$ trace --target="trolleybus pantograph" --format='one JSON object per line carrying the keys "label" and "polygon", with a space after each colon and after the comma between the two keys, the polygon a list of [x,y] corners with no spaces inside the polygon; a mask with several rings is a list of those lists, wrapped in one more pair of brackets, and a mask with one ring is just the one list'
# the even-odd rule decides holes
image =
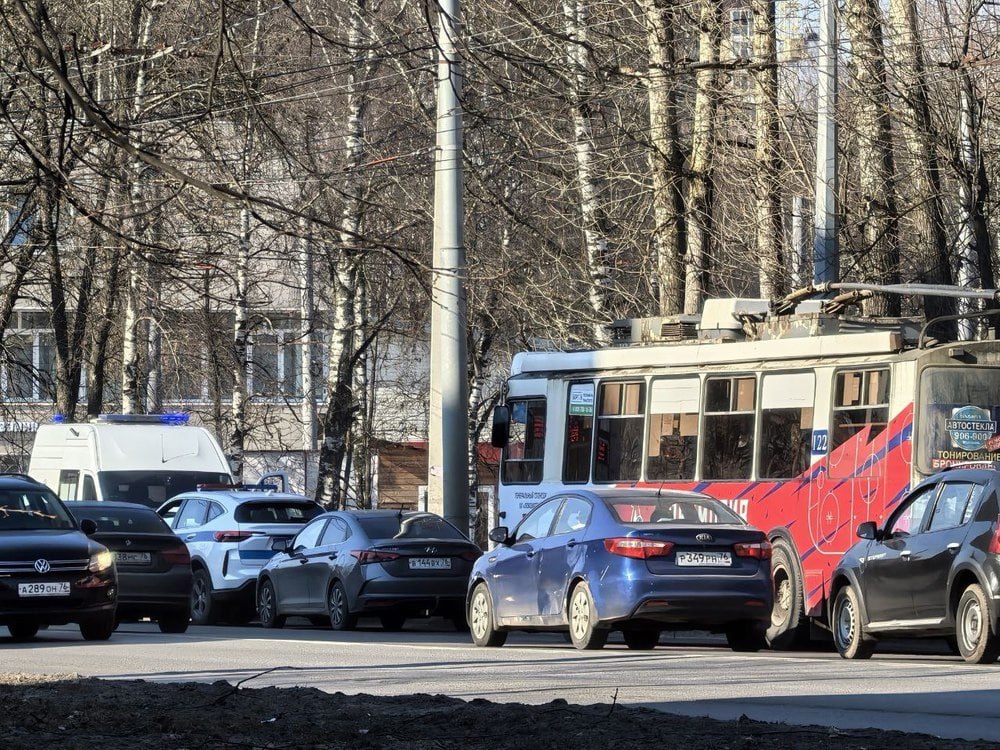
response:
{"label": "trolleybus pantograph", "polygon": [[[772,539],[775,600],[769,639],[774,647],[789,647],[823,616],[829,576],[843,552],[854,543],[857,524],[870,520],[881,522],[920,478],[956,463],[1000,460],[1000,341],[938,341],[927,335],[928,326],[918,319],[868,319],[830,312],[830,301],[805,300],[781,315],[766,300],[707,300],[702,315],[623,321],[616,325],[618,345],[596,351],[522,352],[514,356],[504,401],[494,413],[494,444],[503,447],[499,484],[500,523],[512,528],[535,505],[555,490],[594,485],[649,486],[702,491],[727,503]],[[921,287],[920,293],[958,296],[953,287]]]}

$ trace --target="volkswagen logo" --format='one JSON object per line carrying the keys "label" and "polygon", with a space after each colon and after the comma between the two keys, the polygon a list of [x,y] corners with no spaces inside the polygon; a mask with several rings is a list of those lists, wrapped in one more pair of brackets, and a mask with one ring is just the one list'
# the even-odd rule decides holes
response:
{"label": "volkswagen logo", "polygon": [[695,537],[698,542],[706,543],[714,541],[714,537],[710,534],[706,533],[700,533]]}
{"label": "volkswagen logo", "polygon": [[34,562],[34,568],[37,572],[41,574],[48,573],[51,568],[49,561],[43,559],[39,559]]}

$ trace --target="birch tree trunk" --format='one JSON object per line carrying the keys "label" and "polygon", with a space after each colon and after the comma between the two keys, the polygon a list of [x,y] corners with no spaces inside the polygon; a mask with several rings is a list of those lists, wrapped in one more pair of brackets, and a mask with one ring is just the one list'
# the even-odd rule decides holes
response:
{"label": "birch tree trunk", "polygon": [[649,66],[647,83],[650,124],[650,169],[652,177],[652,208],[654,220],[653,235],[656,257],[659,315],[672,315],[682,311],[684,300],[684,260],[685,226],[683,186],[683,153],[680,145],[678,129],[677,54],[674,28],[680,15],[673,0],[640,0],[645,22]]}
{"label": "birch tree trunk", "polygon": [[249,391],[248,375],[252,360],[249,325],[249,307],[250,219],[249,209],[245,208],[240,211],[240,226],[235,269],[235,286],[233,290],[234,323],[233,336],[233,388],[227,450],[234,480],[238,484],[243,482],[245,440]]}
{"label": "birch tree trunk", "polygon": [[[846,27],[851,41],[852,58],[855,63],[857,89],[865,99],[856,110],[858,153],[857,165],[862,213],[862,231],[864,247],[858,259],[861,280],[868,283],[891,284],[899,282],[898,214],[894,173],[889,100],[886,76],[881,12],[878,0],[845,0]],[[900,301],[897,295],[876,295],[864,303],[866,315],[899,315]]]}
{"label": "birch tree trunk", "polygon": [[752,72],[756,112],[755,125],[755,178],[756,248],[760,265],[759,280],[760,296],[766,299],[778,299],[788,291],[787,275],[784,268],[781,165],[779,145],[778,92],[778,77],[775,16],[775,0],[752,0],[753,34],[752,49],[754,68]]}
{"label": "birch tree trunk", "polygon": [[607,228],[602,205],[604,186],[597,166],[591,118],[593,113],[592,72],[588,63],[588,35],[589,13],[588,0],[562,0],[566,26],[566,55],[569,68],[569,94],[574,130],[574,143],[581,216],[589,279],[589,303],[592,320],[591,328],[594,342],[598,344],[606,342],[608,336],[606,326],[611,317],[609,300],[612,284]]}
{"label": "birch tree trunk", "polygon": [[[347,96],[347,123],[345,141],[342,230],[330,264],[333,295],[332,323],[329,342],[329,373],[327,383],[327,404],[322,424],[323,434],[319,457],[319,473],[316,496],[317,501],[333,509],[346,507],[342,478],[348,446],[348,436],[354,422],[357,407],[353,387],[355,371],[356,312],[354,299],[357,287],[359,254],[358,239],[360,234],[363,191],[361,172],[364,155],[364,116],[367,103],[366,64],[358,53],[354,67],[348,75]],[[348,44],[352,50],[364,50],[364,18],[367,0],[356,0],[351,7],[351,25]]]}
{"label": "birch tree trunk", "polygon": [[684,313],[699,313],[705,292],[705,284],[711,250],[713,223],[713,175],[717,111],[718,66],[721,46],[721,12],[719,4],[711,0],[699,0],[699,60],[695,76],[696,90],[693,114],[692,137],[687,204],[688,247],[685,268]]}
{"label": "birch tree trunk", "polygon": [[[900,142],[907,155],[905,183],[910,185],[912,207],[907,211],[914,231],[907,239],[907,246],[918,266],[920,281],[935,284],[952,284],[947,235],[945,228],[941,171],[936,146],[939,136],[933,123],[928,92],[927,72],[915,0],[889,0],[889,15],[894,61],[901,87],[900,103],[905,114],[897,120],[901,133]],[[941,297],[927,297],[924,301],[926,317],[931,318],[952,314],[955,309],[954,300]]]}

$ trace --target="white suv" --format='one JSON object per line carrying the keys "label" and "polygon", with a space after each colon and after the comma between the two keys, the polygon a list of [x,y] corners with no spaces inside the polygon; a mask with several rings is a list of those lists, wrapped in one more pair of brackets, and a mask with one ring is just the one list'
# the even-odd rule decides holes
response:
{"label": "white suv", "polygon": [[190,551],[193,573],[191,617],[194,624],[212,624],[220,620],[236,624],[245,624],[255,617],[256,580],[260,569],[275,553],[275,547],[293,538],[307,522],[324,511],[323,507],[304,496],[265,489],[202,489],[177,495],[157,510]]}

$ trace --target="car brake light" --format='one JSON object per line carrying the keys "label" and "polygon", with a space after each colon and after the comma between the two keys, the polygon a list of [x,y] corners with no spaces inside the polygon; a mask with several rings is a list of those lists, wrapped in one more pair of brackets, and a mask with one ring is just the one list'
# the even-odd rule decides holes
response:
{"label": "car brake light", "polygon": [[736,543],[734,546],[734,552],[737,557],[748,557],[763,560],[772,558],[772,545],[766,541],[759,542],[745,543]]}
{"label": "car brake light", "polygon": [[214,538],[216,542],[224,543],[227,542],[240,542],[252,537],[253,533],[249,531],[228,530],[226,531],[216,531],[214,534]]}
{"label": "car brake light", "polygon": [[467,561],[474,562],[478,560],[481,556],[481,552],[477,550],[467,550],[459,554],[461,558]]}
{"label": "car brake light", "polygon": [[161,554],[165,561],[172,565],[181,565],[190,564],[191,560],[189,551],[186,545],[179,546],[163,550]]}
{"label": "car brake light", "polygon": [[999,515],[996,522],[995,522],[993,534],[988,546],[988,553],[993,554],[1000,554],[1000,517]]}
{"label": "car brake light", "polygon": [[614,554],[639,559],[645,559],[668,555],[675,545],[671,542],[659,541],[639,538],[626,537],[604,539],[604,545],[607,551]]}
{"label": "car brake light", "polygon": [[358,559],[360,564],[380,563],[398,559],[400,557],[399,553],[377,550],[352,550],[351,555]]}

